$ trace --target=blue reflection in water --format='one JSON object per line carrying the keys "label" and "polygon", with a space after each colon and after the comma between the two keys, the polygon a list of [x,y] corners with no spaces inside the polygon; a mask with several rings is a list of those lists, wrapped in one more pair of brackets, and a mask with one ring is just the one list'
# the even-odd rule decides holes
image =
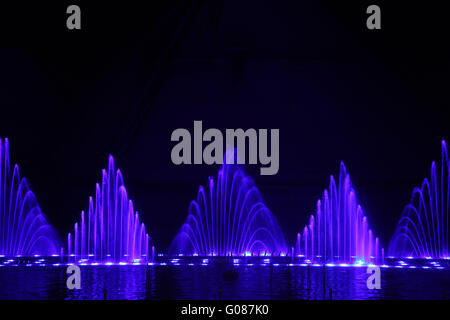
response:
{"label": "blue reflection in water", "polygon": [[[213,263],[206,265],[155,265],[147,267],[143,265],[115,266],[81,266],[82,282],[80,290],[67,290],[66,285],[66,266],[48,267],[13,267],[5,266],[0,269],[0,299],[103,299],[106,291],[106,299],[329,299],[329,290],[331,287],[333,299],[441,299],[444,291],[448,294],[450,290],[449,270],[429,269],[381,268],[381,290],[369,290],[366,285],[368,275],[365,267],[335,267],[311,266],[307,267],[279,265],[280,266],[242,265],[236,266],[224,263]],[[237,280],[227,281],[223,276],[224,272],[231,269],[235,270],[238,276]]]}

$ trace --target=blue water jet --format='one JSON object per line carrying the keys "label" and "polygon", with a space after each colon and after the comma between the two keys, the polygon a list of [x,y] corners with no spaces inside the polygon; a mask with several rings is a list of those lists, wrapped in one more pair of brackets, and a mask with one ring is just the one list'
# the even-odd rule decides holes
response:
{"label": "blue water jet", "polygon": [[34,255],[47,256],[59,254],[60,246],[57,234],[47,221],[47,220],[40,208],[34,194],[30,189],[27,180],[19,176],[19,166],[15,164],[11,174],[9,155],[9,142],[6,137],[3,142],[0,138],[0,256],[34,256]]}
{"label": "blue water jet", "polygon": [[[150,260],[150,238],[146,231],[144,223],[140,222],[139,213],[134,210],[133,202],[128,197],[120,168],[116,172],[113,158],[110,154],[108,161],[108,170],[102,169],[102,184],[97,183],[95,189],[95,199],[89,197],[88,211],[81,211],[81,221],[74,224],[74,238],[70,232],[67,238],[67,248],[70,259],[77,261],[82,260],[96,262],[131,262],[138,263]],[[152,257],[154,254],[154,248],[152,248]]]}
{"label": "blue water jet", "polygon": [[276,218],[265,205],[259,192],[252,179],[244,173],[243,169],[239,165],[224,164],[218,172],[217,182],[210,176],[207,189],[200,185],[196,200],[191,201],[187,219],[172,242],[169,250],[169,254],[182,255],[216,256],[257,255],[287,255],[287,249],[285,240]]}
{"label": "blue water jet", "polygon": [[450,168],[446,143],[442,139],[441,146],[441,165],[438,169],[434,160],[431,165],[431,179],[424,179],[420,188],[418,187],[414,188],[412,194],[410,202],[404,209],[389,246],[389,255],[399,257],[441,258],[445,259],[449,259],[449,205],[450,183]]}
{"label": "blue water jet", "polygon": [[357,200],[356,193],[352,185],[349,175],[343,162],[341,162],[340,167],[339,181],[337,186],[333,176],[330,177],[329,188],[324,191],[321,199],[317,201],[316,211],[315,215],[310,216],[308,225],[305,226],[302,233],[298,233],[295,250],[295,255],[300,256],[312,261],[317,260],[323,262],[349,263],[359,265],[373,263],[378,264],[382,262],[384,254],[379,241],[374,235],[369,226],[368,220]]}

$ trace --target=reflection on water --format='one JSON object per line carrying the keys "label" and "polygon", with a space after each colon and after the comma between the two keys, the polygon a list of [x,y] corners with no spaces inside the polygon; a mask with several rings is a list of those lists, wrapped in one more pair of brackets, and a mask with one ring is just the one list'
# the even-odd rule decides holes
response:
{"label": "reflection on water", "polygon": [[[442,299],[444,293],[450,294],[450,275],[448,270],[395,269],[397,268],[381,269],[381,290],[369,290],[366,285],[368,275],[365,267],[312,267],[266,266],[233,266],[226,264],[211,264],[206,266],[200,265],[190,266],[184,265],[156,266],[81,266],[82,285],[80,290],[67,290],[66,285],[67,274],[65,266],[51,267],[0,267],[0,299],[104,299],[105,295],[107,299],[329,299],[330,287],[333,299]],[[238,280],[226,281],[223,277],[223,272],[232,268],[238,272]]]}

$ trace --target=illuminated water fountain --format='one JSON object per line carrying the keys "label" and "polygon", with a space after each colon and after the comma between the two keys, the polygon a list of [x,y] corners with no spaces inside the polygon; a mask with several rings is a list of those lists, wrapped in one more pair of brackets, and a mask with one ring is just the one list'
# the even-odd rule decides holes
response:
{"label": "illuminated water fountain", "polygon": [[196,200],[191,201],[187,219],[171,244],[169,253],[181,255],[215,256],[258,255],[287,255],[287,249],[283,235],[275,217],[265,205],[258,190],[253,181],[238,165],[224,164],[218,172],[217,182],[210,176],[207,189],[200,185]]}
{"label": "illuminated water fountain", "polygon": [[88,210],[81,212],[81,219],[79,223],[75,223],[73,235],[68,233],[68,253],[72,260],[90,261],[111,263],[118,262],[124,263],[129,262],[138,263],[151,259],[150,249],[154,253],[150,246],[150,238],[146,231],[144,224],[140,222],[139,215],[134,209],[133,203],[128,197],[121,171],[115,168],[113,156],[109,156],[108,169],[102,169],[102,182],[96,184],[95,200],[90,196]]}
{"label": "illuminated water fountain", "polygon": [[405,207],[389,246],[389,255],[397,257],[412,257],[449,259],[449,219],[450,169],[447,148],[445,141],[441,142],[441,168],[437,167],[433,160],[431,167],[431,180],[425,178],[421,186],[413,189],[410,203]]}
{"label": "illuminated water fountain", "polygon": [[9,157],[9,143],[7,137],[3,142],[0,138],[0,256],[33,256],[37,255],[44,256],[59,254],[60,247],[57,235],[53,228],[49,225],[46,218],[42,212],[33,193],[30,189],[26,179],[20,177],[17,163],[11,172]]}
{"label": "illuminated water fountain", "polygon": [[315,260],[321,262],[336,262],[356,264],[381,263],[384,255],[378,239],[374,235],[369,226],[368,220],[359,204],[348,173],[345,166],[341,161],[339,179],[337,186],[333,176],[330,177],[330,181],[329,188],[324,191],[322,197],[317,203],[315,215],[310,216],[308,225],[305,226],[302,233],[298,233],[295,250],[295,255],[303,257],[308,260]]}

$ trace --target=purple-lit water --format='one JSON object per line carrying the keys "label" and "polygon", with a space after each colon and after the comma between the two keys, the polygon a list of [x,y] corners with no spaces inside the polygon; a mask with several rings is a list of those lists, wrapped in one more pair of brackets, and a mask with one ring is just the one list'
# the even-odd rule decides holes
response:
{"label": "purple-lit water", "polygon": [[349,174],[348,174],[345,166],[341,161],[339,179],[337,186],[333,176],[330,177],[330,181],[329,188],[324,190],[322,199],[317,201],[316,211],[315,215],[310,216],[308,225],[304,227],[303,232],[298,234],[295,249],[295,255],[307,257],[307,259],[316,260],[324,262],[340,262],[366,264],[370,263],[381,264],[383,259],[383,250],[380,245],[378,238],[375,237],[369,226],[368,220],[357,200],[356,193],[352,185]]}
{"label": "purple-lit water", "polygon": [[284,237],[275,217],[265,205],[259,192],[252,179],[237,165],[224,164],[219,171],[216,182],[211,176],[207,188],[199,187],[197,199],[190,203],[187,219],[173,241],[169,252],[173,254],[194,255],[215,255],[219,256],[260,254],[287,255],[287,248]]}
{"label": "purple-lit water", "polygon": [[[0,250],[0,299],[113,299],[330,299],[330,292],[333,299],[439,299],[450,296],[450,260],[448,256],[448,216],[450,172],[446,144],[442,143],[442,165],[440,173],[433,162],[430,182],[426,178],[421,188],[414,189],[411,203],[405,210],[391,244],[390,253],[400,258],[385,257],[377,238],[373,234],[361,207],[358,202],[345,166],[341,164],[338,185],[331,176],[329,187],[318,202],[316,213],[309,218],[309,223],[298,236],[296,246],[289,251],[275,217],[264,204],[258,190],[252,180],[237,166],[225,165],[219,171],[216,182],[211,177],[207,188],[200,187],[196,201],[191,202],[187,220],[172,243],[169,256],[154,256],[149,237],[127,194],[120,170],[115,169],[114,160],[110,155],[107,170],[102,170],[102,183],[96,185],[95,198],[89,198],[88,211],[82,212],[80,222],[75,224],[74,232],[68,235],[67,249],[64,255],[58,256],[60,246],[53,230],[48,224],[25,180],[20,178],[17,164],[11,174],[9,166],[9,144],[0,140]],[[68,290],[66,268],[71,262],[81,266],[81,290]],[[368,289],[366,265],[373,263],[381,266],[381,290]],[[231,269],[233,277],[226,276]]]}
{"label": "purple-lit water", "polygon": [[405,208],[401,217],[389,246],[389,255],[400,257],[405,257],[409,256],[420,257],[445,258],[450,256],[449,251],[449,207],[450,185],[450,167],[447,148],[445,141],[441,142],[441,168],[437,167],[435,161],[432,162],[430,175],[432,179],[425,178],[420,188],[417,187],[413,190],[410,202]]}
{"label": "purple-lit water", "polygon": [[40,208],[34,194],[30,189],[27,180],[19,176],[19,168],[17,163],[11,171],[9,153],[9,142],[7,138],[3,142],[0,138],[0,256],[9,256],[13,257],[18,255],[22,256],[49,255],[59,254],[59,241],[56,233],[53,228],[49,225],[46,218]]}
{"label": "purple-lit water", "polygon": [[[178,265],[170,263],[166,265],[110,266],[81,266],[81,290],[68,290],[66,286],[66,266],[0,267],[0,288],[8,288],[0,291],[0,299],[104,299],[105,289],[107,299],[329,299],[330,287],[333,299],[441,299],[450,296],[450,278],[448,269],[417,269],[381,268],[381,290],[368,289],[366,283],[368,275],[365,267],[325,267],[310,267],[279,265],[237,265],[223,263],[213,264]],[[223,272],[232,269],[237,272],[238,278],[233,281],[226,281],[222,276]]]}
{"label": "purple-lit water", "polygon": [[139,213],[134,210],[133,202],[128,197],[121,171],[115,168],[113,156],[109,156],[108,163],[108,170],[102,169],[102,182],[96,184],[95,199],[89,198],[88,212],[82,211],[80,223],[75,223],[73,235],[69,233],[67,240],[67,251],[70,261],[96,261],[100,262],[113,261],[126,261],[137,262],[151,260],[151,255],[150,238],[146,231],[144,223],[140,223]]}

